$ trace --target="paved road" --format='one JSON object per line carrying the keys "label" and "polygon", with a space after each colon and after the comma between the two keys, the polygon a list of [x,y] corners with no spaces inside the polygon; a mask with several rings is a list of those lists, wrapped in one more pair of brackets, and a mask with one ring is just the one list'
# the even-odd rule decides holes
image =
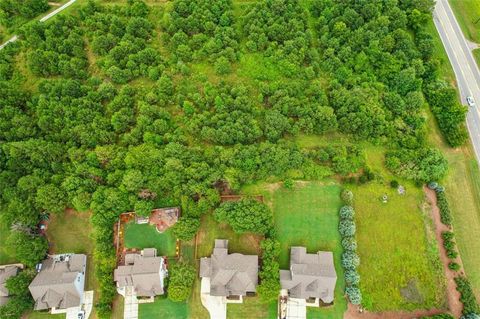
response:
{"label": "paved road", "polygon": [[[69,1],[60,7],[43,17],[38,21],[43,22],[44,22],[61,12],[70,6],[78,0],[71,0]],[[15,35],[12,37],[4,43],[0,45],[0,51],[10,43],[14,42],[18,40],[18,37],[19,36]]]}
{"label": "paved road", "polygon": [[455,73],[462,101],[466,105],[465,97],[469,95],[473,96],[477,104],[476,108],[470,108],[467,115],[467,125],[478,162],[480,162],[480,73],[471,51],[471,47],[465,38],[461,30],[450,6],[447,0],[437,0],[434,12],[434,23],[439,33]]}

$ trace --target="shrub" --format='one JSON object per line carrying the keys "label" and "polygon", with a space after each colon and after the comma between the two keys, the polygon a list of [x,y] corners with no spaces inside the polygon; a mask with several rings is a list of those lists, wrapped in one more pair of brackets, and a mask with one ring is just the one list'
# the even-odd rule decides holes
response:
{"label": "shrub", "polygon": [[343,238],[341,243],[344,250],[349,251],[356,251],[357,247],[357,243],[354,237],[353,236],[349,236]]}
{"label": "shrub", "polygon": [[240,233],[251,232],[261,234],[267,233],[272,227],[273,216],[269,207],[264,204],[252,199],[243,199],[236,202],[223,202],[220,207],[215,210],[215,219],[219,222],[227,222],[236,233]]}
{"label": "shrub", "polygon": [[359,266],[360,262],[360,259],[358,255],[354,252],[347,251],[342,254],[342,265],[346,270],[350,270],[354,269]]}
{"label": "shrub", "polygon": [[453,233],[448,231],[443,231],[442,234],[444,249],[445,247],[447,255],[450,259],[454,259],[458,256],[458,252],[456,250],[456,246],[454,240],[453,242],[454,237]]}
{"label": "shrub", "polygon": [[220,75],[224,75],[230,73],[231,73],[231,67],[230,63],[227,58],[226,58],[222,56],[217,59],[214,65],[215,71],[216,73]]}
{"label": "shrub", "polygon": [[465,315],[476,314],[480,313],[480,308],[478,304],[475,296],[473,292],[470,284],[467,278],[459,276],[454,279],[456,283],[457,287],[457,291],[459,291],[461,295],[460,300],[464,306],[462,313]]}
{"label": "shrub", "polygon": [[343,219],[353,219],[355,214],[353,207],[349,206],[343,206],[340,210],[340,218]]}
{"label": "shrub", "polygon": [[450,262],[448,265],[448,268],[451,270],[455,271],[459,271],[461,267],[460,266],[458,263],[454,262]]}
{"label": "shrub", "polygon": [[480,315],[475,313],[469,313],[471,314],[466,314],[461,317],[460,319],[480,319]]}
{"label": "shrub", "polygon": [[194,267],[190,265],[182,263],[171,265],[170,270],[170,274],[168,290],[168,298],[175,302],[183,301],[187,300],[190,295],[195,278],[196,271]]}
{"label": "shrub", "polygon": [[438,183],[436,182],[431,182],[428,184],[428,188],[434,190],[436,190],[438,186]]}
{"label": "shrub", "polygon": [[347,190],[349,189],[344,189],[341,194],[341,197],[345,204],[350,205],[350,207],[353,203],[354,196],[352,192],[353,191]]}
{"label": "shrub", "polygon": [[356,227],[354,221],[349,219],[343,219],[345,220],[341,220],[339,224],[339,231],[342,237],[345,237],[354,236],[356,232]]}
{"label": "shrub", "polygon": [[393,189],[397,189],[399,186],[399,185],[398,181],[394,180],[393,179],[390,183],[390,185]]}
{"label": "shrub", "polygon": [[360,276],[357,271],[356,269],[349,269],[345,271],[345,279],[347,286],[355,286],[359,284],[360,280]]}
{"label": "shrub", "polygon": [[349,299],[352,304],[357,305],[361,304],[362,298],[361,292],[359,288],[357,287],[347,287],[346,289],[346,293]]}
{"label": "shrub", "polygon": [[437,196],[437,204],[439,208],[441,221],[444,225],[450,226],[452,222],[452,219],[449,206],[448,201],[443,191],[438,191],[436,192]]}
{"label": "shrub", "polygon": [[172,229],[173,233],[178,239],[187,241],[193,238],[198,230],[200,226],[200,222],[199,218],[193,218],[182,216],[178,221],[173,227]]}

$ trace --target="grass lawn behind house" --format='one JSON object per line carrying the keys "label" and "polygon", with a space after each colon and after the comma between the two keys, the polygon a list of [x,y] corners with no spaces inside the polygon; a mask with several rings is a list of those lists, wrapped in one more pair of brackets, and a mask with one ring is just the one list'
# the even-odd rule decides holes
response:
{"label": "grass lawn behind house", "polygon": [[[353,187],[355,199],[358,251],[361,261],[359,271],[361,278],[360,286],[363,294],[363,304],[367,309],[376,311],[391,310],[406,310],[440,308],[444,307],[444,279],[435,240],[429,228],[421,208],[424,196],[422,190],[411,185],[406,186],[407,193],[403,196],[398,195],[397,191],[378,182],[373,182],[365,185]],[[402,296],[401,289],[407,287],[410,282],[412,288],[408,294],[409,298]],[[387,204],[380,201],[383,194],[389,195]]]}
{"label": "grass lawn behind house", "polygon": [[162,298],[156,298],[155,303],[139,304],[139,319],[163,318],[188,319],[187,310],[187,304],[183,302],[173,302],[168,299],[164,297]]}
{"label": "grass lawn behind house", "polygon": [[346,309],[346,302],[343,296],[345,286],[343,269],[340,262],[342,253],[341,240],[338,230],[338,210],[341,206],[340,192],[342,188],[334,182],[311,182],[307,183],[297,183],[292,191],[281,187],[274,191],[272,199],[275,223],[278,238],[281,244],[280,269],[289,269],[290,246],[307,246],[307,253],[315,253],[320,250],[333,251],[337,276],[337,282],[335,292],[335,302],[332,307],[322,308],[307,307],[308,318],[341,319]]}
{"label": "grass lawn behind house", "polygon": [[142,224],[128,223],[125,228],[125,235],[124,239],[126,248],[157,248],[157,254],[167,256],[175,256],[176,248],[176,239],[172,233],[171,228],[163,233],[158,233],[154,225]]}

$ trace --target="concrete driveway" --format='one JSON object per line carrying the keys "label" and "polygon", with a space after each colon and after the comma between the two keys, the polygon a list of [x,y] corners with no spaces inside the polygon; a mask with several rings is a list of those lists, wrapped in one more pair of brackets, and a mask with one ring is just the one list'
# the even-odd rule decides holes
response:
{"label": "concrete driveway", "polygon": [[138,319],[138,300],[134,291],[133,287],[126,287],[126,291],[124,301],[124,319]]}
{"label": "concrete driveway", "polygon": [[305,299],[303,299],[289,298],[287,302],[287,314],[286,318],[289,319],[306,319],[306,303]]}
{"label": "concrete driveway", "polygon": [[226,319],[227,305],[223,297],[214,296],[210,296],[210,278],[202,278],[201,283],[201,302],[204,307],[208,310],[211,319]]}
{"label": "concrete driveway", "polygon": [[94,292],[93,290],[91,291],[85,291],[84,294],[84,300],[83,309],[85,312],[85,319],[88,319],[91,314],[93,307],[93,300]]}

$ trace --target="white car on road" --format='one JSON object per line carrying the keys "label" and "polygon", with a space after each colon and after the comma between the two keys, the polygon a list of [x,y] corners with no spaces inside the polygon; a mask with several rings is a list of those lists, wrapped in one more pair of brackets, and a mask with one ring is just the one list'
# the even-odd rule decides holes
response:
{"label": "white car on road", "polygon": [[476,105],[473,97],[471,96],[467,96],[466,99],[468,106],[473,107],[477,106]]}

